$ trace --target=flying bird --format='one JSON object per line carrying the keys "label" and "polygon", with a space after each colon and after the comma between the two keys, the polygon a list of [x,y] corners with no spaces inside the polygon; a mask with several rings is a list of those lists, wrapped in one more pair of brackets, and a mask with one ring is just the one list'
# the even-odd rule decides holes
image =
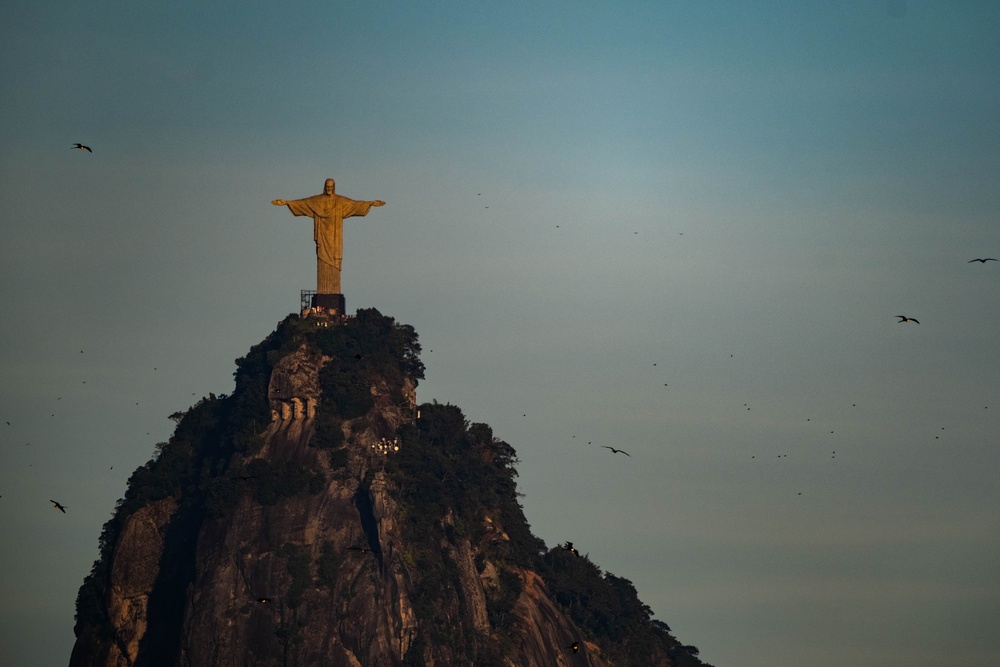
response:
{"label": "flying bird", "polygon": [[615,454],[620,453],[625,454],[625,455],[630,457],[630,454],[623,450],[617,449],[613,447],[607,446],[603,446],[601,447],[606,448],[610,450]]}
{"label": "flying bird", "polygon": [[50,502],[53,503],[54,507],[59,510],[65,514],[66,512],[66,508],[62,505],[56,501],[50,499]]}
{"label": "flying bird", "polygon": [[578,550],[574,547],[572,542],[567,541],[564,545],[560,545],[560,548],[563,550],[569,551],[578,557],[579,557]]}
{"label": "flying bird", "polygon": [[349,550],[358,551],[364,553],[376,553],[376,551],[370,548],[364,547],[355,546],[351,546],[346,548]]}
{"label": "flying bird", "polygon": [[84,145],[80,143],[76,143],[75,145],[70,148],[72,149],[76,149],[85,150],[92,153],[92,149],[88,146]]}
{"label": "flying bird", "polygon": [[984,264],[988,261],[1000,261],[995,258],[978,258],[970,260],[967,263],[979,262]]}
{"label": "flying bird", "polygon": [[911,322],[919,324],[919,321],[913,318],[910,318],[903,315],[897,315],[896,317],[900,318],[900,320],[896,323],[900,323]]}
{"label": "flying bird", "polygon": [[574,652],[572,653],[576,653],[578,652],[580,647],[580,643],[578,642],[574,642],[569,645],[570,646],[565,647],[570,649]]}

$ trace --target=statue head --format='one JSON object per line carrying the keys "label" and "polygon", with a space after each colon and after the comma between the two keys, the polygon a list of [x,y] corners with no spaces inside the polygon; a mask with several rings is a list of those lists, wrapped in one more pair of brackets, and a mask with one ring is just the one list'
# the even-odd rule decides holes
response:
{"label": "statue head", "polygon": [[324,195],[331,196],[335,194],[335,182],[333,178],[329,178],[325,180],[324,189]]}

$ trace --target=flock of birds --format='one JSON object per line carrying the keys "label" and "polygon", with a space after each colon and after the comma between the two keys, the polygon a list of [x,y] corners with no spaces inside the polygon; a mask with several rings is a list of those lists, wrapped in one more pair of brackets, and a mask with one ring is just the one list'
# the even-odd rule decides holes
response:
{"label": "flock of birds", "polygon": [[[567,541],[557,546],[562,550],[570,553],[578,557],[582,556],[575,546],[573,542]],[[920,324],[920,319],[907,315],[895,315],[898,324]],[[984,265],[990,262],[998,262],[1000,259],[992,257],[977,257],[966,261],[971,264],[979,263]],[[627,451],[608,445],[599,445],[613,454],[623,454],[628,457],[632,457]],[[579,650],[580,645],[577,641],[568,647],[575,653]],[[836,450],[829,450],[829,457],[836,460],[837,454]],[[778,454],[778,458],[787,458],[788,454]],[[743,403],[747,411],[751,409],[748,403]],[[939,439],[941,435],[934,435],[935,439]],[[588,441],[587,445],[593,445],[593,441]],[[796,495],[801,496],[803,492],[799,491]],[[527,417],[527,413],[523,413],[521,417]],[[852,407],[858,407],[855,402]],[[808,417],[805,421],[812,421]],[[755,454],[750,458],[757,458]],[[654,362],[652,366],[658,366]],[[665,382],[663,386],[669,386]],[[577,438],[574,434],[571,438]],[[835,432],[831,429],[830,434]],[[941,427],[942,432],[945,427]]]}
{"label": "flock of birds", "polygon": [[[54,509],[58,510],[64,514],[66,514],[67,506],[55,500],[50,499],[49,502],[52,503]],[[9,420],[4,423],[8,426],[13,426]],[[240,478],[245,480],[252,478],[245,476]],[[31,444],[31,441],[24,444],[27,446]],[[114,466],[112,464],[109,469],[113,470]],[[52,417],[56,417],[56,413],[52,413]],[[61,396],[55,400],[62,400]],[[150,431],[145,434],[150,436]],[[139,405],[138,401],[135,405]],[[28,467],[32,467],[31,463]],[[156,368],[152,369],[156,371]],[[194,392],[192,395],[196,395]],[[85,380],[83,383],[86,384]],[[0,498],[2,498],[1,494]]]}
{"label": "flock of birds", "polygon": [[[68,507],[60,502],[52,499],[48,499],[54,508],[66,515]],[[82,144],[76,144],[71,148],[75,148],[92,152],[90,148]],[[5,420],[6,427],[13,427],[11,421]],[[61,402],[63,396],[58,396],[54,399]],[[28,447],[33,443],[29,442],[23,443]],[[159,367],[153,367],[152,371],[157,371]],[[54,412],[50,416],[55,417],[58,415]],[[114,467],[112,464],[109,469],[113,471]],[[84,354],[84,350],[80,349],[80,354]],[[33,464],[29,463],[27,467],[33,467]],[[192,393],[192,396],[196,396],[198,393]],[[85,380],[81,384],[88,384]],[[136,402],[135,405],[140,405],[140,402]],[[146,435],[150,435],[150,432],[146,432]],[[242,479],[248,479],[246,476]],[[0,498],[4,497],[0,494]]]}
{"label": "flock of birds", "polygon": [[[902,324],[920,324],[920,319],[906,315],[896,315],[897,323]],[[970,264],[976,263],[985,264],[989,262],[995,262],[1000,261],[1000,259],[992,257],[977,257],[966,261]],[[602,447],[609,450],[613,454],[624,454],[631,457],[629,453],[620,449],[602,444]],[[572,543],[567,542],[563,548],[577,555],[580,554],[572,547]],[[836,458],[836,451],[832,451],[831,458]],[[778,457],[787,457],[787,454],[783,454]],[[750,410],[750,407],[744,404],[747,410]],[[558,230],[561,225],[554,225]],[[481,196],[483,193],[477,193],[477,196]],[[594,444],[590,440],[587,444]],[[683,231],[678,233],[683,236]],[[638,234],[637,230],[632,234]],[[665,382],[663,386],[669,386]],[[522,417],[528,416],[523,413]],[[653,366],[657,366],[654,362]],[[577,438],[574,434],[573,438]],[[489,208],[489,205],[484,208]],[[797,495],[802,495],[801,492]],[[937,438],[940,436],[934,436]]]}
{"label": "flock of birds", "polygon": [[[918,319],[904,315],[895,315],[898,319],[897,323],[909,323],[920,324]],[[612,454],[624,454],[625,456],[632,457],[627,451],[610,446],[604,445],[600,447],[610,450]],[[977,263],[985,264],[986,262],[999,261],[997,258],[988,257],[984,258],[975,258],[968,261],[967,263]],[[576,549],[573,548],[571,542],[567,542],[563,548],[577,555],[579,555]],[[743,406],[750,410],[750,408],[745,402]],[[834,450],[832,458],[835,458],[836,453]],[[524,413],[521,417],[526,417],[528,413]],[[593,444],[593,441],[588,441],[588,444]],[[669,384],[665,382],[664,386],[669,386]],[[655,367],[657,363],[651,364]],[[572,437],[577,438],[574,434]],[[729,357],[733,357],[732,353]],[[788,455],[780,455],[784,457]]]}
{"label": "flock of birds", "polygon": [[[559,550],[567,552],[577,557],[582,556],[571,540],[558,545]],[[898,324],[920,324],[919,319],[906,315],[896,315]],[[989,262],[998,262],[1000,259],[991,257],[977,257],[967,261],[968,264],[979,263],[984,265]],[[600,445],[603,449],[607,449],[613,454],[623,454],[632,457],[627,451],[608,445]],[[581,649],[581,642],[576,641],[564,648],[576,653]],[[830,458],[836,459],[837,450],[831,450]],[[778,454],[778,458],[787,458],[788,454]],[[748,403],[743,403],[747,411],[751,409]],[[587,445],[592,445],[594,441],[588,441]],[[801,496],[803,492],[799,491],[796,495]],[[527,417],[527,413],[523,413],[521,417]],[[852,407],[858,407],[855,402]],[[805,421],[812,421],[808,417]],[[935,440],[941,437],[936,435]],[[654,362],[652,366],[658,366]],[[571,438],[577,438],[574,434]],[[755,454],[750,458],[756,458]],[[831,429],[830,434],[835,432]],[[669,386],[665,382],[664,386]]]}

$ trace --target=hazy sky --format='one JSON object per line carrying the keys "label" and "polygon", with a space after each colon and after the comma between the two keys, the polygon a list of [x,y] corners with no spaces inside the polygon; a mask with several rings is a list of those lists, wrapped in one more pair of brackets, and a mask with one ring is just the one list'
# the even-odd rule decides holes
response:
{"label": "hazy sky", "polygon": [[311,222],[268,203],[318,194],[328,176],[348,198],[386,200],[387,206],[345,223],[344,289],[348,310],[372,306],[419,331],[427,370],[417,400],[455,403],[518,450],[526,517],[549,546],[568,539],[603,568],[633,581],[643,602],[717,667],[1000,665],[1000,381],[1000,262],[968,263],[975,257],[1000,257],[1000,38],[1000,5],[985,1],[585,2],[59,2],[8,0],[0,6],[0,434],[0,663],[32,667],[68,663],[76,593],[97,554],[99,534],[131,474],[173,430],[168,416],[210,393],[230,393],[234,362],[299,305],[299,291],[316,285]]}

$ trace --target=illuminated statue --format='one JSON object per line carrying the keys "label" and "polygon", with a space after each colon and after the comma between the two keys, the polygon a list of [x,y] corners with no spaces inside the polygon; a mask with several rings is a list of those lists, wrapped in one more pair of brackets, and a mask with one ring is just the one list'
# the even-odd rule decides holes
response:
{"label": "illuminated statue", "polygon": [[317,294],[341,294],[341,282],[340,278],[343,254],[343,219],[348,217],[366,216],[372,206],[379,207],[386,203],[380,200],[368,201],[357,201],[335,194],[335,180],[326,179],[323,194],[301,199],[288,201],[281,199],[274,200],[270,203],[279,206],[286,205],[294,216],[308,216],[313,218],[317,260]]}

